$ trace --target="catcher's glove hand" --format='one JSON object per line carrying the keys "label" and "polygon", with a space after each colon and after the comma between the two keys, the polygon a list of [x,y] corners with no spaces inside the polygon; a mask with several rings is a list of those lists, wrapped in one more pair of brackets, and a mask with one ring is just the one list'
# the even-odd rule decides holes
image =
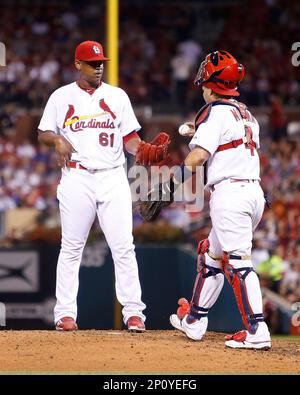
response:
{"label": "catcher's glove hand", "polygon": [[149,191],[146,197],[146,200],[141,202],[138,206],[138,211],[141,216],[145,221],[149,222],[153,221],[157,218],[160,213],[162,208],[167,206],[171,204],[174,200],[174,183],[171,178],[169,181],[162,183],[157,184],[154,188]]}
{"label": "catcher's glove hand", "polygon": [[168,146],[171,141],[170,137],[166,132],[161,132],[149,143],[141,141],[138,147],[138,150],[136,154],[136,163],[146,165],[156,164],[160,162],[166,158],[167,154]]}

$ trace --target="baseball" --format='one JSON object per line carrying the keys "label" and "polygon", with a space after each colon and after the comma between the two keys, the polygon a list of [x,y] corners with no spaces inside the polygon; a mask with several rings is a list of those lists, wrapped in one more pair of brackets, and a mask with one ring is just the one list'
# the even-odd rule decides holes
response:
{"label": "baseball", "polygon": [[190,131],[190,127],[186,124],[182,124],[179,128],[178,130],[179,134],[183,136],[187,135]]}

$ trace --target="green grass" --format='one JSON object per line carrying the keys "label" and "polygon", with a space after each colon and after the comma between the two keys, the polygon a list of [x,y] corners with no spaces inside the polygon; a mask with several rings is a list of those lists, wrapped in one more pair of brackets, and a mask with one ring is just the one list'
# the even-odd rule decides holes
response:
{"label": "green grass", "polygon": [[271,335],[271,338],[275,340],[280,340],[293,341],[300,342],[300,336],[296,336],[282,335]]}

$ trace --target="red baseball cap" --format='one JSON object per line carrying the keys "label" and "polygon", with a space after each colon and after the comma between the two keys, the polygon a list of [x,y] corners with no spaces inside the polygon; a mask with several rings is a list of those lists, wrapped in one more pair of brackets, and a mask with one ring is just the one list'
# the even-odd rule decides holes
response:
{"label": "red baseball cap", "polygon": [[95,61],[99,60],[101,61],[106,60],[110,60],[110,59],[104,56],[103,49],[101,44],[95,41],[84,41],[77,46],[75,52],[75,58],[76,60],[89,61]]}

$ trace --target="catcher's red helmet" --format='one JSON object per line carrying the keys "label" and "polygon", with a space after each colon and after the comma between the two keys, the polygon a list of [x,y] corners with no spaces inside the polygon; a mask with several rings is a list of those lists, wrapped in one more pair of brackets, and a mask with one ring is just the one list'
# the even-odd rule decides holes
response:
{"label": "catcher's red helmet", "polygon": [[211,89],[216,93],[226,96],[239,96],[237,89],[239,83],[243,78],[245,74],[245,70],[243,65],[237,62],[237,61],[229,52],[221,50],[213,52],[207,55],[205,59],[201,64],[197,73],[194,83],[196,85],[203,85]]}

